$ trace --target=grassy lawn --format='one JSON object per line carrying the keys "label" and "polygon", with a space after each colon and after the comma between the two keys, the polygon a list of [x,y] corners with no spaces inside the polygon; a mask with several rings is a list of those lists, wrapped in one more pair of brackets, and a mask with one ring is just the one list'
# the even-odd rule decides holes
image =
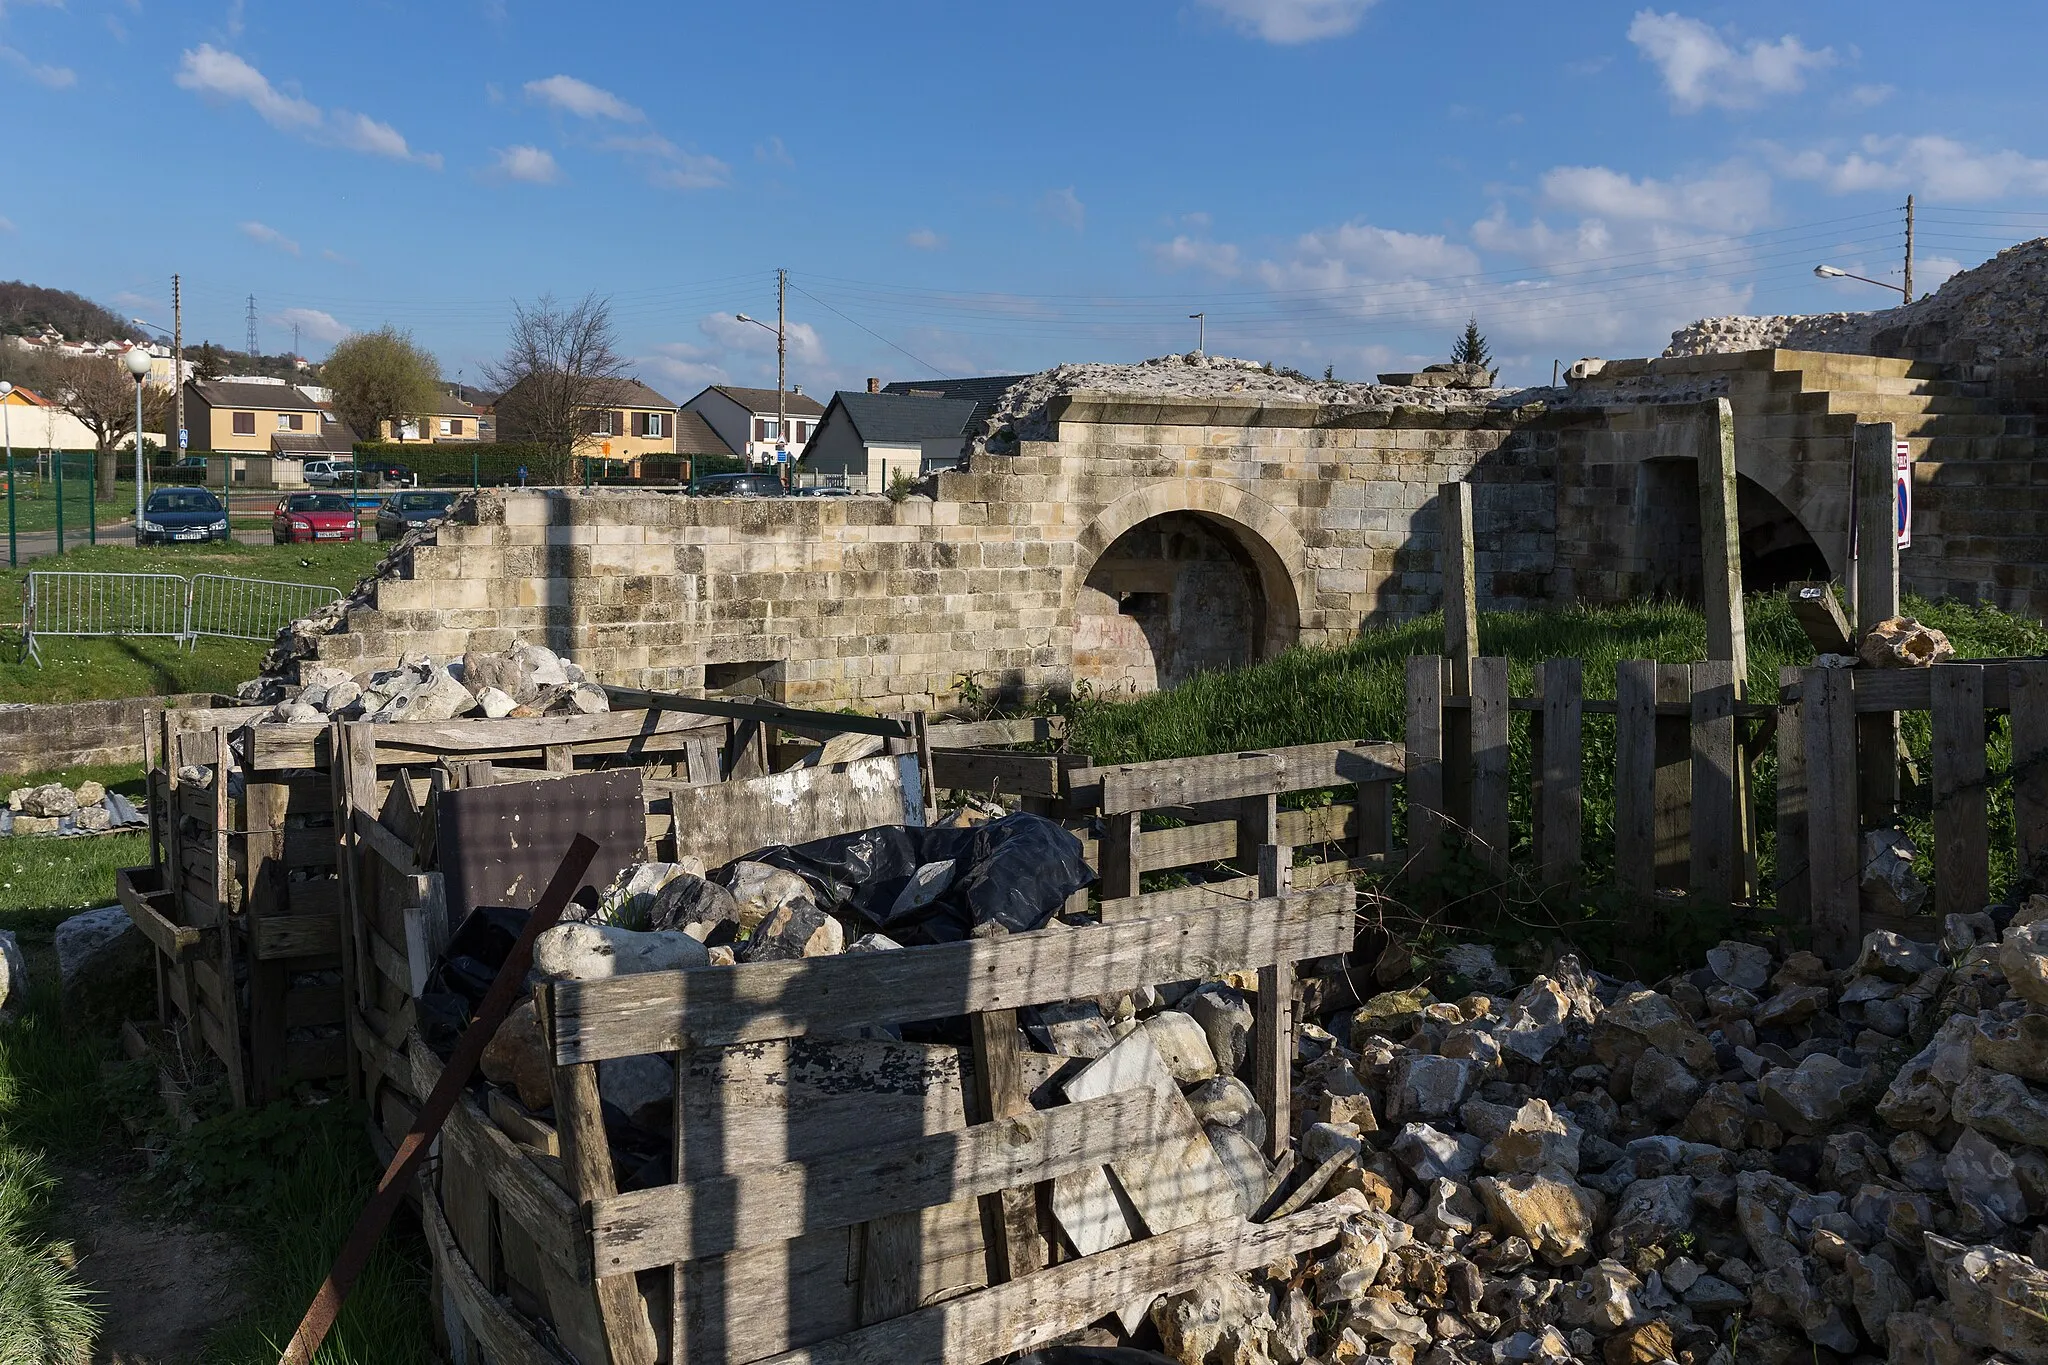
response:
{"label": "grassy lawn", "polygon": [[201,545],[140,548],[127,544],[80,548],[0,575],[0,701],[28,702],[70,701],[202,691],[232,691],[236,684],[254,676],[269,642],[204,639],[188,650],[164,638],[43,638],[38,641],[46,662],[42,667],[20,658],[21,598],[29,569],[126,573],[221,574],[242,578],[320,584],[344,592],[374,567],[383,552],[375,543],[282,546],[211,542]]}
{"label": "grassy lawn", "polygon": [[[15,500],[15,525],[18,532],[46,532],[55,528],[57,508],[54,492],[47,485],[31,497],[26,488]],[[134,499],[131,485],[112,494],[104,494],[97,499],[94,510],[103,536],[119,522],[121,536],[133,536],[126,523],[133,523]],[[74,487],[67,483],[63,509],[68,545],[74,533],[83,544],[87,531],[87,505],[83,485]],[[4,484],[0,484],[0,533],[4,533],[6,523]]]}
{"label": "grassy lawn", "polygon": [[[52,931],[68,914],[111,899],[114,869],[148,861],[147,835],[127,834],[85,839],[0,839],[0,927],[20,935],[35,986],[27,1011],[0,1031],[0,1362],[85,1360],[95,1318],[69,1266],[69,1249],[53,1239],[52,1203],[60,1163],[126,1171],[138,1207],[214,1222],[249,1246],[252,1306],[211,1344],[203,1359],[223,1365],[274,1363],[377,1179],[358,1113],[343,1103],[310,1107],[284,1102],[259,1110],[217,1113],[185,1134],[154,1133],[140,1162],[130,1142],[117,1143],[116,1114],[162,1123],[147,1062],[104,1069],[119,1054],[113,1037],[65,1026],[60,1019]],[[401,1226],[391,1233],[359,1284],[321,1361],[352,1365],[423,1365],[431,1359],[425,1251],[416,1233]],[[73,785],[89,777],[132,796],[140,790],[141,769],[131,765],[0,780],[8,787],[58,779]]]}

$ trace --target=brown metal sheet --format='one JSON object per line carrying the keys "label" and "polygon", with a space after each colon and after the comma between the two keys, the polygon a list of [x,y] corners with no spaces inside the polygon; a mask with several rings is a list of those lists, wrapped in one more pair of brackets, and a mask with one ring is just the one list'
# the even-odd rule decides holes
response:
{"label": "brown metal sheet", "polygon": [[608,887],[619,871],[641,860],[647,834],[641,775],[636,768],[565,776],[547,780],[447,790],[439,794],[438,861],[445,880],[451,926],[480,904],[530,910],[578,833],[593,839],[599,847],[578,890]]}

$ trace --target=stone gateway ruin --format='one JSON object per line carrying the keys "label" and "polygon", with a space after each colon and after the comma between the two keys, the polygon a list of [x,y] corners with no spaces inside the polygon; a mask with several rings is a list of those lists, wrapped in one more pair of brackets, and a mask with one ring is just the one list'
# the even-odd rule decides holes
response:
{"label": "stone gateway ruin", "polygon": [[1462,480],[1474,494],[1479,607],[1506,610],[1699,594],[1698,449],[1706,405],[1725,398],[1732,414],[1745,586],[1754,592],[1847,569],[1852,438],[1858,422],[1892,422],[1913,455],[1917,525],[1901,564],[1906,590],[1982,601],[2035,616],[2048,610],[2048,543],[2036,531],[2034,388],[2000,368],[1815,352],[1763,350],[1578,365],[1563,388],[1511,391],[1289,383],[1210,360],[1081,367],[1034,377],[969,463],[909,499],[708,499],[617,489],[485,490],[331,620],[295,633],[288,652],[358,672],[418,653],[441,658],[531,639],[576,657],[602,682],[722,696],[877,709],[949,705],[969,686],[991,695],[1144,691],[1438,608],[1439,487]]}

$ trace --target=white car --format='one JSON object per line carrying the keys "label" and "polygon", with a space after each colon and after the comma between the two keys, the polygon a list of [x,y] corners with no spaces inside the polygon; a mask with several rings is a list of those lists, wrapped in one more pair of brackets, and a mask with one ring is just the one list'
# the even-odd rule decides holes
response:
{"label": "white car", "polygon": [[333,487],[350,482],[356,472],[351,460],[309,460],[303,464],[303,476],[306,483],[314,487]]}

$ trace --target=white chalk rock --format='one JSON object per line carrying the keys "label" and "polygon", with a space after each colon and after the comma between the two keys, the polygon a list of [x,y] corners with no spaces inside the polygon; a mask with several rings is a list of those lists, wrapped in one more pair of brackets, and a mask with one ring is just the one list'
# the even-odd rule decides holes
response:
{"label": "white chalk rock", "polygon": [[477,701],[486,717],[493,719],[504,718],[520,704],[513,697],[495,687],[487,687],[477,695]]}
{"label": "white chalk rock", "polygon": [[543,974],[556,979],[595,980],[640,973],[673,970],[705,965],[708,960],[704,944],[682,932],[638,932],[607,925],[569,924],[555,926],[539,936],[534,945],[534,967]]}

